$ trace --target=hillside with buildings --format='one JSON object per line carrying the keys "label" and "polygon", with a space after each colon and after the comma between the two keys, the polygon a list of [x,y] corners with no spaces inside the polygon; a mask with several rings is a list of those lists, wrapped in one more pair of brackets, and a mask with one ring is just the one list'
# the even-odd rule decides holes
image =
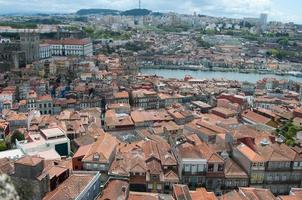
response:
{"label": "hillside with buildings", "polygon": [[212,17],[200,14],[157,13],[144,9],[139,8],[125,11],[106,9],[83,9],[74,14],[25,15],[19,16],[0,15],[0,200],[68,200],[72,199],[83,200],[238,200],[302,200],[302,26],[297,24],[268,21],[268,14],[261,14],[256,18],[240,18]]}

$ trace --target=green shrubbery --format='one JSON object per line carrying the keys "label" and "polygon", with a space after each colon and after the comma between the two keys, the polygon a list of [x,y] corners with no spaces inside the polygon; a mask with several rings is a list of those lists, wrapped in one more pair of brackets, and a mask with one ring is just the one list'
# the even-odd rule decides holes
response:
{"label": "green shrubbery", "polygon": [[295,138],[297,134],[297,133],[299,130],[300,129],[291,122],[288,122],[281,127],[277,129],[276,128],[276,133],[277,135],[281,135],[286,139],[285,142],[287,145],[292,146],[295,144]]}

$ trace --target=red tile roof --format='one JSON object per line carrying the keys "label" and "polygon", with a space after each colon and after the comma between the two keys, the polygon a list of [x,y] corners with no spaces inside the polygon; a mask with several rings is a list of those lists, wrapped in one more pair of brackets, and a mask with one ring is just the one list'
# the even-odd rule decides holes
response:
{"label": "red tile roof", "polygon": [[15,163],[20,164],[31,166],[35,166],[43,161],[43,159],[39,157],[35,156],[25,156],[21,158],[16,161]]}
{"label": "red tile roof", "polygon": [[93,158],[96,153],[99,157],[99,161],[97,162],[108,162],[111,155],[114,153],[117,146],[117,139],[114,137],[106,133],[104,137],[99,137],[97,141],[91,145],[90,149],[89,150],[86,154],[83,159],[83,161],[87,161],[89,162],[93,161]]}
{"label": "red tile roof", "polygon": [[44,42],[48,44],[55,45],[86,45],[92,42],[88,39],[77,39],[65,38],[67,39],[55,40],[45,40]]}
{"label": "red tile roof", "polygon": [[53,191],[49,193],[47,193],[43,200],[66,200],[75,199],[85,188],[95,175],[93,174],[72,174],[70,177],[61,184]]}
{"label": "red tile roof", "polygon": [[109,183],[104,190],[102,196],[97,199],[100,200],[125,200],[127,199],[127,195],[129,191],[129,184],[127,181],[119,180],[113,180],[109,182]]}
{"label": "red tile roof", "polygon": [[271,122],[271,119],[256,113],[250,110],[247,110],[242,113],[242,117],[247,118],[247,119],[257,123],[267,124],[270,120]]}
{"label": "red tile roof", "polygon": [[217,200],[217,198],[213,192],[207,192],[205,188],[197,188],[196,191],[192,191],[190,192],[191,194],[192,200]]}
{"label": "red tile roof", "polygon": [[176,200],[192,200],[191,195],[189,191],[189,189],[187,185],[182,185],[177,184],[173,185],[173,195]]}

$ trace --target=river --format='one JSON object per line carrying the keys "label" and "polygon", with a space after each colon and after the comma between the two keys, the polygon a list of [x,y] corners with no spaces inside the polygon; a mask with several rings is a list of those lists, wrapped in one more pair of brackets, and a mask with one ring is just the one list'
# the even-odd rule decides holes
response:
{"label": "river", "polygon": [[202,71],[182,70],[178,69],[172,70],[174,69],[149,69],[143,68],[139,70],[143,74],[155,75],[164,77],[165,78],[173,78],[182,79],[187,75],[189,75],[197,79],[222,79],[242,81],[247,81],[252,83],[256,83],[257,81],[262,79],[266,77],[272,77],[281,80],[281,79],[292,80],[298,82],[302,82],[302,78],[301,77],[289,76],[283,76],[271,74],[264,74],[246,73],[232,72]]}

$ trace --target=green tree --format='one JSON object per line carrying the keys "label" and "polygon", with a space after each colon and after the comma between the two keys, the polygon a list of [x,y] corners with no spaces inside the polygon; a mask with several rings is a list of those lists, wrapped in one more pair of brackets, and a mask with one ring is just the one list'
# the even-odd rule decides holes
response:
{"label": "green tree", "polygon": [[84,30],[89,36],[92,36],[94,32],[94,31],[93,27],[85,27]]}
{"label": "green tree", "polygon": [[289,41],[288,37],[283,37],[279,39],[278,42],[281,46],[287,46],[289,43]]}
{"label": "green tree", "polygon": [[0,140],[0,151],[4,151],[7,150],[7,146],[5,140]]}
{"label": "green tree", "polygon": [[211,29],[207,29],[205,32],[205,34],[210,35],[214,35],[218,32],[215,30]]}
{"label": "green tree", "polygon": [[11,138],[11,143],[15,144],[17,138],[18,142],[19,141],[25,140],[25,138],[23,134],[18,130],[15,130],[12,135]]}
{"label": "green tree", "polygon": [[285,144],[289,146],[294,146],[295,142],[293,139],[289,139],[287,140],[286,140]]}
{"label": "green tree", "polygon": [[285,143],[290,146],[293,146],[295,143],[295,139],[296,135],[299,130],[299,128],[295,126],[292,122],[288,122],[281,127],[277,129],[276,128],[276,133],[277,135],[281,135],[285,137]]}

